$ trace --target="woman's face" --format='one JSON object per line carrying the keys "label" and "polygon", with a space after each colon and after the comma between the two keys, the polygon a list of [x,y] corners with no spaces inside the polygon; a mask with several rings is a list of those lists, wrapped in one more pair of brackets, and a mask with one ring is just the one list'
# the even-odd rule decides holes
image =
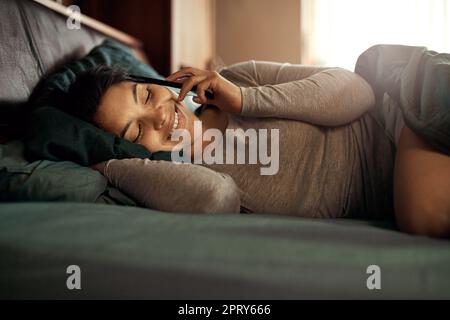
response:
{"label": "woman's face", "polygon": [[173,147],[177,145],[180,141],[171,141],[171,135],[175,129],[187,129],[193,138],[194,121],[199,120],[191,110],[181,103],[177,102],[177,97],[175,93],[165,87],[153,84],[144,84],[125,81],[114,85],[107,90],[102,99],[97,112],[94,118],[95,123],[107,131],[115,134],[131,142],[143,145],[151,152],[164,151],[172,151]]}

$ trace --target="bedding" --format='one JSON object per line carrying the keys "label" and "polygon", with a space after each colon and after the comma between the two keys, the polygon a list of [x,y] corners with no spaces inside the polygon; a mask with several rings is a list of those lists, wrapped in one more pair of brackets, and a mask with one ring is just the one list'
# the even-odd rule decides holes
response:
{"label": "bedding", "polygon": [[107,181],[100,173],[72,162],[55,162],[44,160],[40,160],[30,163],[23,157],[23,144],[19,141],[13,141],[5,145],[0,145],[0,201],[52,201],[95,202],[98,197],[103,193],[107,185]]}
{"label": "bedding", "polygon": [[23,151],[24,147],[22,142],[17,139],[6,144],[0,144],[0,201],[6,201],[10,202],[15,201],[54,201],[102,203],[136,206],[136,202],[118,190],[108,185],[106,179],[98,172],[69,161],[60,161],[56,162],[45,160],[38,160],[30,163],[25,159]]}
{"label": "bedding", "polygon": [[450,54],[431,51],[424,47],[419,47],[396,45],[377,45],[370,48],[361,55],[357,62],[355,72],[359,74],[369,82],[374,90],[376,97],[376,110],[387,110],[393,105],[399,106],[402,110],[404,121],[409,128],[435,148],[443,153],[450,155]]}
{"label": "bedding", "polygon": [[[234,215],[228,214],[206,215],[174,214],[139,208],[69,203],[17,203],[0,205],[0,244],[2,256],[0,260],[0,298],[66,298],[70,299],[99,298],[176,299],[351,299],[450,299],[450,242],[408,235],[397,231],[391,222],[352,220],[319,220],[259,215]],[[68,277],[66,270],[69,265],[78,265],[81,269],[81,290],[67,290],[66,281]],[[367,285],[368,276],[367,268],[372,265],[380,266],[381,273],[381,290],[368,290]]]}

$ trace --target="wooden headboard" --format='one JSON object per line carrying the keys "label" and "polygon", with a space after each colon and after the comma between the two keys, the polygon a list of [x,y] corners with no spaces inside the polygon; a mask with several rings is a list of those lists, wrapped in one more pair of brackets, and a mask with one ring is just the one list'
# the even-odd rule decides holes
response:
{"label": "wooden headboard", "polygon": [[[143,61],[148,62],[148,60],[143,49],[143,42],[136,38],[130,35],[112,27],[106,24],[94,19],[84,14],[80,13],[80,21],[81,25],[86,26],[90,28],[122,43],[125,44],[134,50],[137,56]],[[70,18],[70,12],[68,11],[68,7],[53,1],[49,0],[32,0],[35,2],[66,17]]]}

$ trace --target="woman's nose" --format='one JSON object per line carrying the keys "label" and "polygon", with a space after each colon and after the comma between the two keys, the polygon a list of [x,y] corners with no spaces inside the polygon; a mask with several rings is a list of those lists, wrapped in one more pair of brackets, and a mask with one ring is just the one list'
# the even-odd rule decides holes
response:
{"label": "woman's nose", "polygon": [[155,130],[159,130],[166,127],[170,120],[172,115],[171,110],[175,111],[174,110],[174,99],[176,99],[175,94],[168,88],[156,85],[152,85],[152,91],[154,99],[152,99],[152,103],[147,106],[144,110],[145,114],[145,118],[149,125],[152,125]]}
{"label": "woman's nose", "polygon": [[166,105],[166,107],[162,104],[155,104],[155,105],[145,109],[144,121],[148,124],[152,126],[157,130],[163,129],[169,119],[168,109]]}

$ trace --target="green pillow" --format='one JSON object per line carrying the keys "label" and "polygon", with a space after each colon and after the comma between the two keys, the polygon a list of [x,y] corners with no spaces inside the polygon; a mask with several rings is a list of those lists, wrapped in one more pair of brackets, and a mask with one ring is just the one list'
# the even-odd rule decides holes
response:
{"label": "green pillow", "polygon": [[45,160],[41,160],[30,163],[23,157],[23,143],[17,140],[4,145],[0,145],[0,201],[60,201],[83,202],[94,202],[104,193],[107,186],[107,181],[100,173],[89,168],[84,167],[72,162],[65,161],[55,162]]}
{"label": "green pillow", "polygon": [[90,202],[132,206],[138,206],[135,201],[117,189],[107,184],[106,178],[98,172],[69,161],[64,161],[54,162],[45,160],[41,160],[30,163],[25,159],[23,152],[24,146],[20,140],[16,140],[6,144],[0,144],[0,201],[7,201],[11,202],[20,201],[58,201],[81,202]]}
{"label": "green pillow", "polygon": [[115,66],[123,69],[129,73],[135,75],[161,79],[165,79],[155,69],[137,59],[131,50],[127,47],[110,39],[105,39],[102,44],[93,48],[86,56],[81,59],[65,65],[60,71],[53,74],[44,81],[44,86],[51,89],[56,88],[61,90],[67,92],[70,86],[75,80],[78,74],[101,65]]}
{"label": "green pillow", "polygon": [[155,160],[170,160],[171,156],[169,152],[150,153],[145,147],[132,143],[62,111],[64,107],[58,98],[67,91],[78,75],[83,72],[99,65],[104,65],[121,67],[131,74],[163,79],[153,68],[137,59],[129,48],[109,39],[93,49],[86,57],[62,67],[61,71],[54,74],[42,81],[33,94],[31,105],[33,109],[28,119],[23,140],[25,144],[25,154],[28,160],[72,161],[84,166],[88,166],[111,159],[134,158],[147,158]]}

